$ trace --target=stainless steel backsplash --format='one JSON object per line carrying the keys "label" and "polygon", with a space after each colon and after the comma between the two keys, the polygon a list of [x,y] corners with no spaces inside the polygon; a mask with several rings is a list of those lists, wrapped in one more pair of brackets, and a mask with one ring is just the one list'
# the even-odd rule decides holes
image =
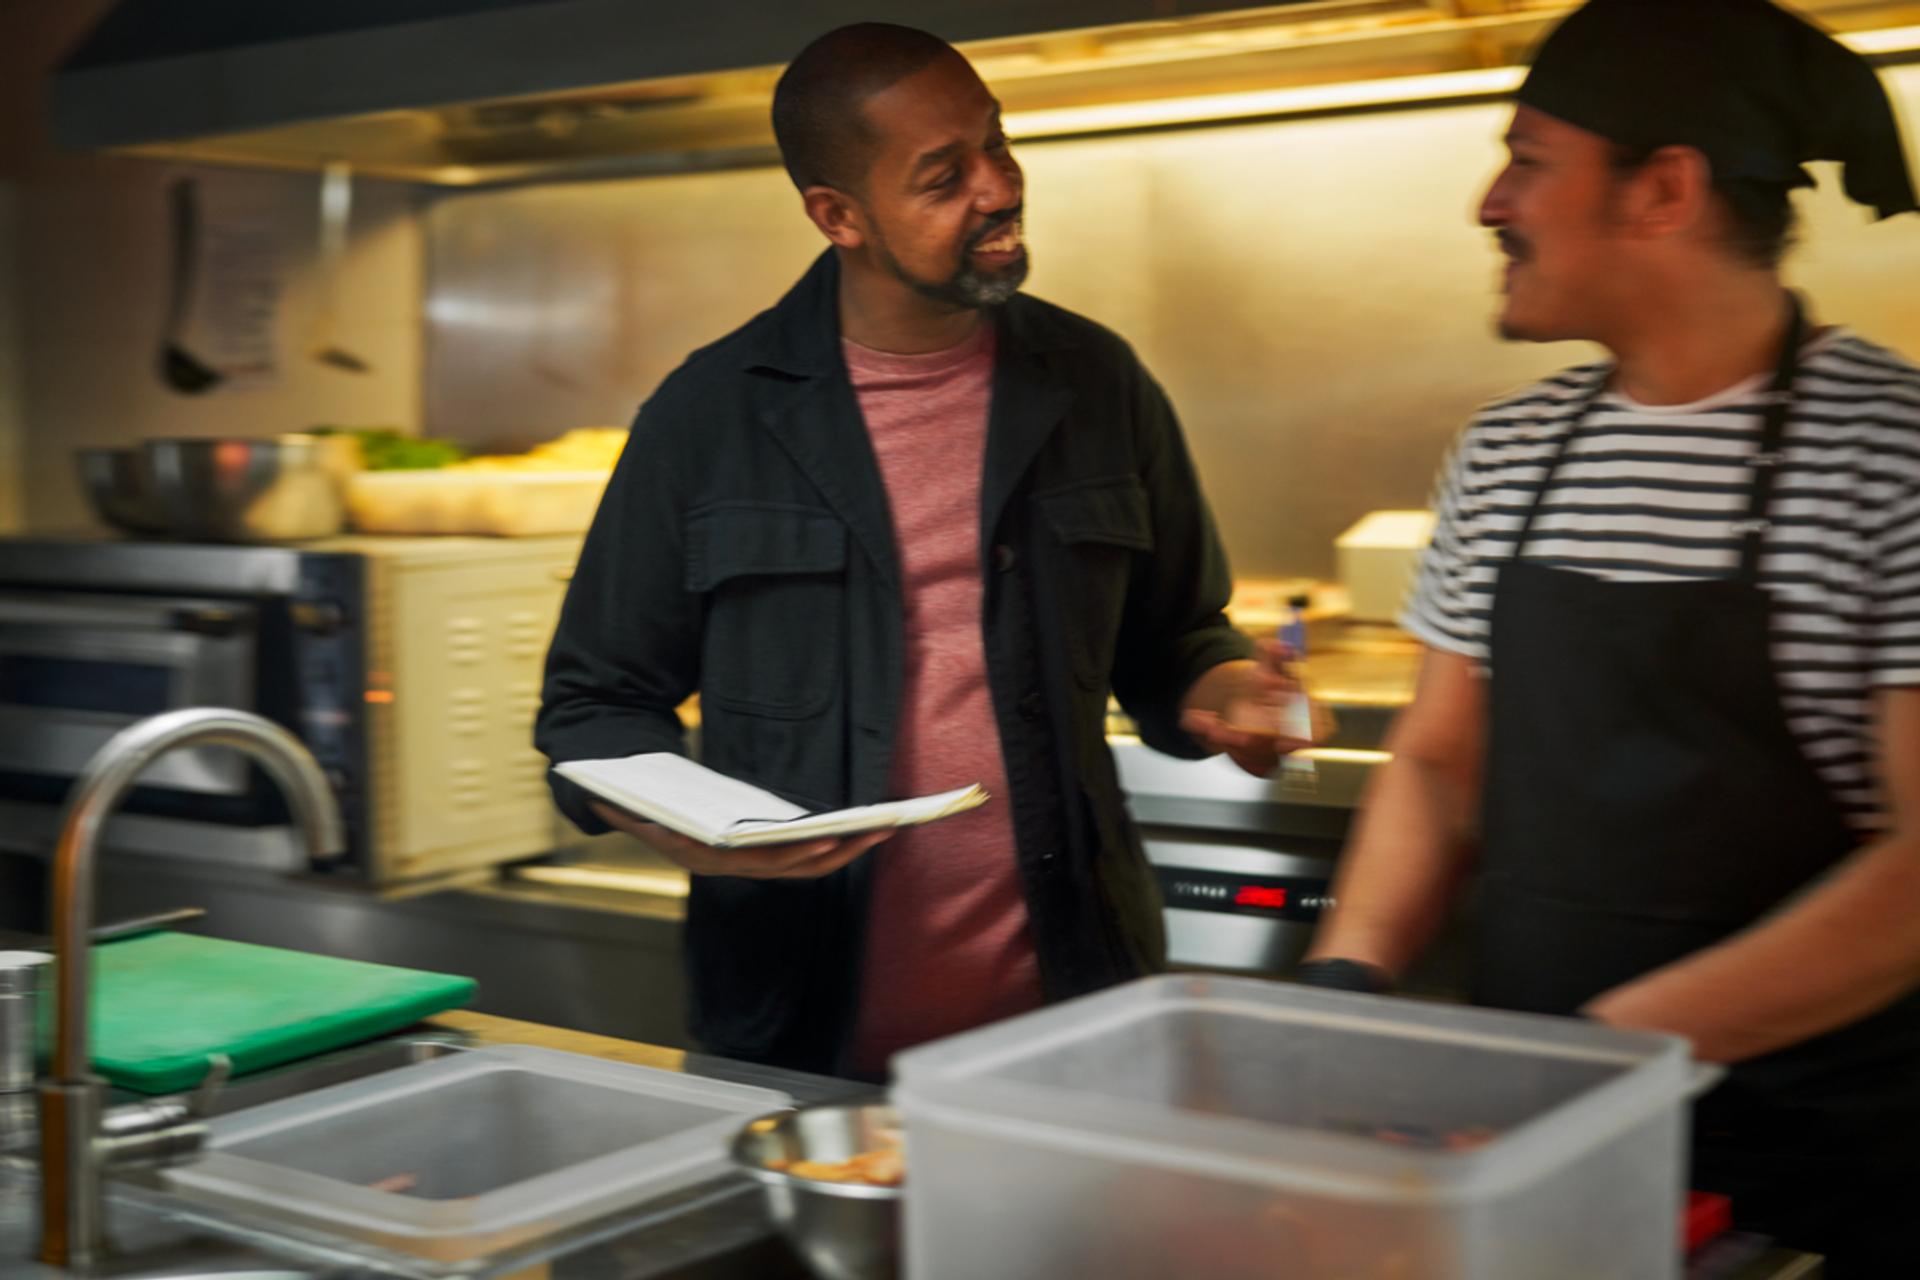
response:
{"label": "stainless steel backsplash", "polygon": [[[1331,576],[1334,538],[1367,510],[1426,505],[1435,471],[1455,431],[1481,401],[1592,353],[1585,345],[1511,346],[1492,334],[1498,259],[1474,217],[1478,196],[1500,161],[1503,108],[1469,106],[1016,146],[1027,173],[1031,291],[1106,323],[1131,341],[1175,402],[1238,575]],[[682,358],[773,303],[823,245],[782,172],[772,168],[473,193],[442,198],[427,212],[426,428],[481,445],[523,445],[576,425],[621,423]],[[1920,348],[1920,319],[1891,282],[1920,275],[1920,237],[1873,233],[1827,184],[1809,203],[1808,247],[1795,264],[1827,312],[1896,347]],[[1920,96],[1920,68],[1889,76],[1905,100]]]}

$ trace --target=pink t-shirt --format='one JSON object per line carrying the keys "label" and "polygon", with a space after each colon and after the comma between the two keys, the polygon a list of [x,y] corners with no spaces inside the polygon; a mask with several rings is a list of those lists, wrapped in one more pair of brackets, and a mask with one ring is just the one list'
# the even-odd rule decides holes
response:
{"label": "pink t-shirt", "polygon": [[974,336],[945,352],[893,355],[843,341],[846,362],[889,497],[904,579],[905,681],[890,783],[895,796],[921,795],[980,782],[993,796],[984,806],[955,818],[898,833],[869,853],[873,886],[854,1066],[877,1076],[895,1051],[1038,1007],[1043,996],[1016,854],[1000,740],[987,680],[981,607],[980,498],[992,385],[994,328],[983,322]]}

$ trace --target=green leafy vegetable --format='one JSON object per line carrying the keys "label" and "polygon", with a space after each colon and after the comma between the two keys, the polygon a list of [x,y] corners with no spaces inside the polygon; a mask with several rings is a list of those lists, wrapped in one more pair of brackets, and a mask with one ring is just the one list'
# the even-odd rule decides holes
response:
{"label": "green leafy vegetable", "polygon": [[391,428],[351,428],[317,427],[310,433],[318,435],[346,434],[356,438],[360,446],[362,465],[369,471],[437,469],[465,460],[467,453],[463,447],[450,441],[416,436]]}

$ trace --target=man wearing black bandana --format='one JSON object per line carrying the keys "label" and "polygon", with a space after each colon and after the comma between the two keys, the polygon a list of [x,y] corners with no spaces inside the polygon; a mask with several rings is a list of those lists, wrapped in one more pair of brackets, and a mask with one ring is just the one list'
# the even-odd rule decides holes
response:
{"label": "man wearing black bandana", "polygon": [[1415,702],[1400,719],[1303,977],[1331,985],[1384,988],[1418,955],[1461,884],[1477,872],[1475,999],[1487,1004],[1681,1033],[1730,1073],[1696,1110],[1691,1186],[1732,1195],[1737,1223],[1827,1255],[1835,1279],[1920,1275],[1920,1241],[1906,1220],[1920,1186],[1920,487],[1920,368],[1840,328],[1819,325],[1778,274],[1807,161],[1839,161],[1847,196],[1885,218],[1917,208],[1891,105],[1870,66],[1822,31],[1765,0],[1591,0],[1540,48],[1505,138],[1511,155],[1480,212],[1507,257],[1500,331],[1511,340],[1595,340],[1613,360],[1568,371],[1486,408],[1461,439],[1440,487],[1438,530],[1404,621],[1429,648]]}

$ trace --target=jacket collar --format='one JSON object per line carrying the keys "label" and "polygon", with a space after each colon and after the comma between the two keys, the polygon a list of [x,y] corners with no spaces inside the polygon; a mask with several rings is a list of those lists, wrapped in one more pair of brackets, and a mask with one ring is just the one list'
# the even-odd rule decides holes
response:
{"label": "jacket collar", "polygon": [[826,376],[843,366],[837,305],[840,270],[837,254],[830,248],[822,253],[768,314],[769,322],[747,355],[747,367],[799,378]]}
{"label": "jacket collar", "polygon": [[843,360],[837,310],[839,266],[836,254],[829,248],[768,314],[745,358],[755,397],[761,422],[843,520],[884,580],[897,587],[901,575],[887,494]]}
{"label": "jacket collar", "polygon": [[[901,575],[888,497],[844,364],[838,321],[839,262],[828,249],[768,315],[768,322],[747,359],[748,371],[774,375],[760,380],[761,420],[840,515],[885,579],[897,586]],[[1062,379],[1050,369],[1043,352],[1077,345],[1049,308],[1018,295],[995,314],[1001,327],[983,481],[981,537],[991,539],[1029,464],[1066,413],[1073,396]]]}

